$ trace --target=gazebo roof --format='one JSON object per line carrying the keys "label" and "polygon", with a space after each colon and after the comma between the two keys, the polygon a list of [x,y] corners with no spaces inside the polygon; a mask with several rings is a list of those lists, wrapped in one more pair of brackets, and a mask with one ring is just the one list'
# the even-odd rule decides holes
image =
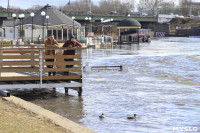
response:
{"label": "gazebo roof", "polygon": [[[44,23],[45,27],[47,25],[47,21],[46,16],[47,15],[49,16],[48,23],[48,27],[51,28],[58,28],[67,27],[71,27],[73,26],[73,22],[72,18],[69,17],[61,12],[55,8],[47,4],[47,5],[42,8],[39,10],[35,12],[35,16],[33,18],[33,22],[34,26],[36,26],[37,28],[37,26],[41,28],[43,25],[43,15],[42,17],[41,13],[43,10],[46,14],[44,19]],[[30,25],[32,24],[32,20],[31,16],[27,16],[29,17],[25,17],[24,21],[23,19],[23,24],[26,25]],[[74,27],[81,27],[81,24],[76,21],[74,21]],[[19,26],[19,23],[18,24]]]}
{"label": "gazebo roof", "polygon": [[134,28],[141,28],[141,24],[135,19],[131,18],[126,18],[128,19],[125,19],[118,23],[117,28],[125,28],[129,29]]}

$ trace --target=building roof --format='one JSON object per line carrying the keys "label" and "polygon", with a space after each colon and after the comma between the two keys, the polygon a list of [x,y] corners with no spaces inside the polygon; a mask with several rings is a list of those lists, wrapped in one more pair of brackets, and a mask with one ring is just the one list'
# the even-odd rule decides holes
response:
{"label": "building roof", "polygon": [[[73,26],[73,22],[72,18],[69,17],[64,14],[55,8],[49,5],[47,5],[45,6],[39,10],[35,12],[35,16],[33,18],[33,22],[34,26],[38,27],[38,28],[43,26],[43,16],[41,16],[41,12],[43,11],[47,14],[44,16],[44,27],[45,25],[46,27],[47,23],[46,15],[50,16],[49,17],[48,22],[48,27],[51,28],[60,28],[71,27]],[[30,25],[32,24],[32,20],[31,16],[27,16],[23,21],[23,24],[26,25]],[[74,27],[81,27],[81,24],[76,21],[74,21]],[[19,23],[18,24],[19,26]]]}
{"label": "building roof", "polygon": [[129,28],[127,29],[132,28],[141,28],[141,24],[135,19],[131,18],[126,18],[128,19],[125,19],[118,23],[117,27],[120,28]]}
{"label": "building roof", "polygon": [[13,20],[3,20],[2,28],[3,27],[13,27],[14,25],[14,24]]}

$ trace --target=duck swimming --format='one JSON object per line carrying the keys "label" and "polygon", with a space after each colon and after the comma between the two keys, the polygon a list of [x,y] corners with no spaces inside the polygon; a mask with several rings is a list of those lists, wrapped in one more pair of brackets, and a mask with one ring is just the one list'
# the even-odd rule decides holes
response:
{"label": "duck swimming", "polygon": [[136,120],[136,114],[133,115],[135,116],[127,116],[127,119],[132,119]]}
{"label": "duck swimming", "polygon": [[103,119],[105,117],[103,113],[98,117],[101,119]]}

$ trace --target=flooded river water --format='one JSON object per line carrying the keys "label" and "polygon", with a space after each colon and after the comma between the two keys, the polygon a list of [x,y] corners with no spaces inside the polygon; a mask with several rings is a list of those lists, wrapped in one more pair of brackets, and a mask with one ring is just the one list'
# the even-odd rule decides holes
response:
{"label": "flooded river water", "polygon": [[[64,88],[58,88],[56,93],[50,93],[45,90],[38,95],[37,92],[33,92],[29,95],[19,96],[23,98],[59,114],[71,120],[89,128],[99,133],[115,133],[156,132],[154,133],[179,131],[183,127],[200,133],[200,38],[164,38],[162,39],[154,40],[150,43],[145,43],[129,45],[117,46],[112,49],[111,48],[99,49],[90,49],[83,51],[83,66],[87,61],[91,66],[104,65],[128,65],[128,72],[107,71],[97,72],[83,73],[83,95],[80,99],[77,95],[77,91],[69,90],[70,96],[64,96]],[[137,114],[137,120],[128,120],[126,115],[132,115]],[[105,113],[105,118],[101,120],[98,117],[101,113]]]}

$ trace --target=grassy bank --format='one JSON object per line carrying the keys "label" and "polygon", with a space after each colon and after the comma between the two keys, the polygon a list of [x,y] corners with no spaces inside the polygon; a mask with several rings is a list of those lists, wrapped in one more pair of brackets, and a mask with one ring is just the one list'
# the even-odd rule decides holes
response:
{"label": "grassy bank", "polygon": [[20,107],[20,106],[14,104],[7,101],[3,101],[1,97],[0,98],[0,133],[71,133],[71,132],[66,130],[66,129],[59,126],[58,126],[50,120],[46,118],[44,118],[33,113]]}

